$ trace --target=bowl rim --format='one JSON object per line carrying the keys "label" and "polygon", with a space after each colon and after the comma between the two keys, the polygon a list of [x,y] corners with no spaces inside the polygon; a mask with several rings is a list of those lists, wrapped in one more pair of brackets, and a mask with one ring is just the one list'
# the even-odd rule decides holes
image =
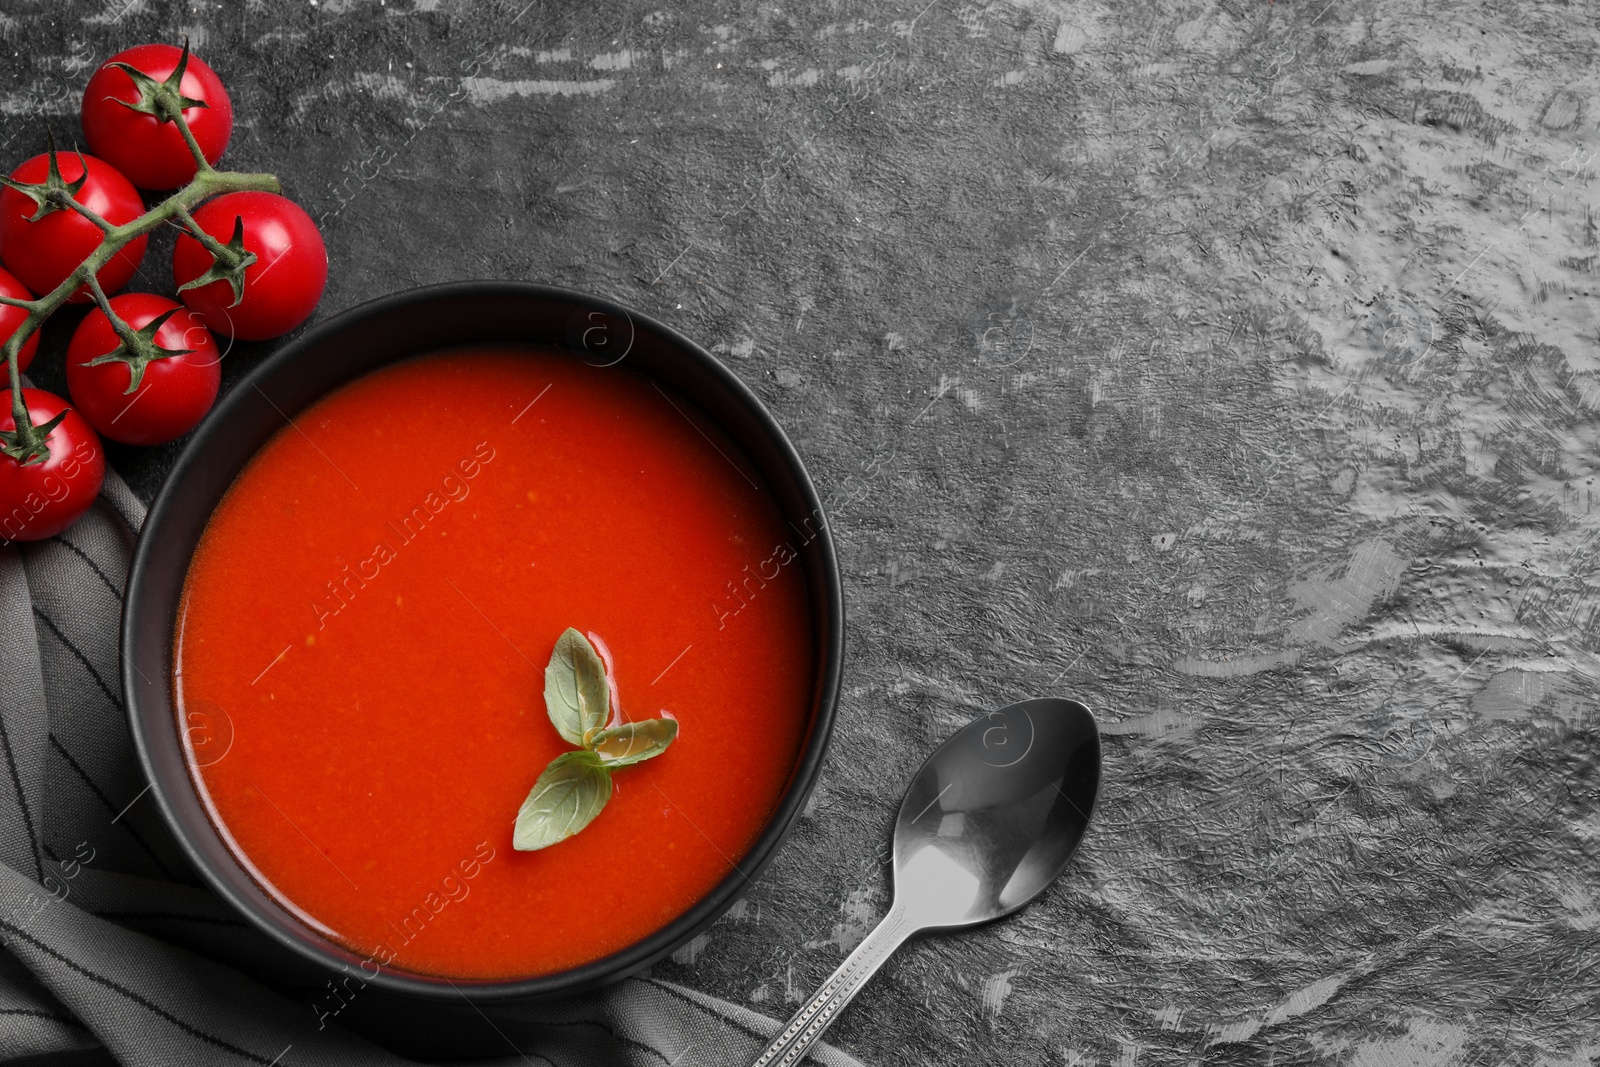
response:
{"label": "bowl rim", "polygon": [[[380,990],[426,1000],[510,1001],[547,999],[580,993],[627,978],[660,960],[704,930],[738,900],[775,855],[801,816],[822,769],[836,718],[844,659],[843,586],[831,528],[815,484],[788,436],[754,391],[703,347],[661,321],[601,296],[541,283],[489,279],[450,282],[402,289],[342,310],[285,343],[234,384],[186,442],[144,516],[127,577],[119,629],[120,670],[126,712],[141,770],[172,836],[207,886],[273,941],[330,973],[352,975]],[[148,573],[154,531],[183,495],[190,470],[209,461],[205,446],[250,394],[327,340],[401,308],[418,304],[444,304],[487,296],[563,302],[626,318],[637,332],[648,331],[698,364],[752,414],[817,523],[818,573],[806,579],[818,582],[827,617],[814,610],[813,631],[827,627],[816,646],[822,660],[809,734],[792,770],[787,787],[759,835],[729,873],[683,914],[639,941],[599,959],[547,975],[506,979],[449,978],[378,965],[377,973],[340,957],[357,954],[308,929],[304,938],[291,935],[287,910],[277,922],[237,893],[185,831],[167,791],[195,788],[193,782],[163,783],[157,775],[144,724],[152,715],[142,706],[135,659],[136,604],[161,593]],[[421,351],[378,362],[319,393],[307,405],[365,375]],[[157,718],[176,724],[169,701]],[[260,449],[241,461],[234,478]],[[244,870],[230,847],[231,862]]]}

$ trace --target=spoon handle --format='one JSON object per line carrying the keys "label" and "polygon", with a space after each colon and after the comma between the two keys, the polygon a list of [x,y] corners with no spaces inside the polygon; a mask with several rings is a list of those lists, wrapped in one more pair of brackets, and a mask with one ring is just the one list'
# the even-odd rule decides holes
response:
{"label": "spoon handle", "polygon": [[753,1067],[794,1067],[861,988],[903,942],[921,927],[907,915],[897,901],[881,921],[823,984],[812,998],[797,1012],[772,1043],[754,1062]]}

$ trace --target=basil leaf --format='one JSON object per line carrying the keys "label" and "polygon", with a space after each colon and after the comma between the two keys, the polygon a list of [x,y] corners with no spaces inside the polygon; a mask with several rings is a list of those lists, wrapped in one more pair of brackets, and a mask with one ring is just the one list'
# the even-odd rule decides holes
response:
{"label": "basil leaf", "polygon": [[584,829],[602,810],[611,796],[612,785],[609,773],[595,754],[587,751],[566,752],[553,760],[541,774],[520,809],[515,822],[513,842],[515,849],[525,851],[538,850],[557,844]]}
{"label": "basil leaf", "polygon": [[661,754],[676,737],[679,723],[669,718],[654,718],[624,724],[614,728],[597,731],[588,736],[586,746],[598,756],[605,767],[614,768],[635,764]]}
{"label": "basil leaf", "polygon": [[584,635],[569,627],[557,640],[545,672],[545,699],[550,719],[561,736],[571,744],[581,746],[588,731],[604,728],[610,716],[609,691],[603,661]]}

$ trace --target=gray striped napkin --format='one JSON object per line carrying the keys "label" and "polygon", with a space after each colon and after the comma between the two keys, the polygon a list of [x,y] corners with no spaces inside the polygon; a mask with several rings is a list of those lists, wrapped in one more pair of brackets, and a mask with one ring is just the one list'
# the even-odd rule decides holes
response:
{"label": "gray striped napkin", "polygon": [[[600,993],[551,1005],[480,1012],[465,1001],[454,1014],[431,1013],[359,996],[333,1022],[318,1016],[327,999],[323,979],[246,923],[199,883],[146,794],[119,696],[117,632],[123,582],[144,505],[109,471],[101,499],[72,529],[44,543],[0,547],[0,852],[0,1059],[59,1064],[215,1065],[394,1065],[475,1056],[484,1063],[673,1067],[748,1063],[780,1025],[735,1005],[650,977],[628,980]],[[821,1046],[813,1058],[834,1067],[859,1067],[858,1060]]]}

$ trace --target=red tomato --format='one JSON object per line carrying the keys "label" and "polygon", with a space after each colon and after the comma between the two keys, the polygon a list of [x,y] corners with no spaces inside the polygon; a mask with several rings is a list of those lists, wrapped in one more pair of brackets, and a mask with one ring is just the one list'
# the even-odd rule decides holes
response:
{"label": "red tomato", "polygon": [[[92,223],[70,209],[55,210],[36,222],[28,221],[38,209],[33,199],[7,186],[0,190],[0,260],[28,289],[39,294],[49,293],[101,244],[102,232]],[[87,164],[87,180],[73,198],[116,226],[138,219],[144,209],[138,192],[118,170],[96,157],[69,152],[56,153],[61,178],[70,183],[83,176]],[[97,273],[98,280],[107,293],[121,289],[132,278],[146,251],[147,237],[141,236],[128,243]],[[30,184],[45,182],[48,174],[48,154],[41,154],[22,163],[10,174],[13,181]],[[70,299],[81,303],[91,299],[86,288],[82,287]]]}
{"label": "red tomato", "polygon": [[[49,454],[43,461],[22,465],[8,455],[0,453],[0,541],[37,541],[53,536],[71,524],[94,502],[104,477],[105,457],[98,438],[87,422],[62,399],[44,390],[24,389],[24,401],[33,425],[41,426],[65,410],[67,415],[45,438]],[[8,396],[0,395],[0,431],[13,431],[16,425]]]}
{"label": "red tomato", "polygon": [[[0,345],[10,338],[27,316],[27,311],[12,306],[0,304]],[[33,299],[33,294],[9,272],[0,267],[0,295],[21,299]],[[39,333],[37,329],[24,341],[19,354],[19,370],[26,371],[38,347]],[[7,379],[0,375],[0,384]],[[1,398],[4,390],[0,390]]]}
{"label": "red tomato", "polygon": [[304,210],[284,197],[265,192],[246,191],[227,194],[202,204],[192,215],[203,232],[226,246],[233,238],[236,220],[242,220],[242,249],[257,256],[243,271],[243,296],[237,303],[231,282],[221,278],[189,290],[180,287],[210,271],[215,261],[211,252],[189,234],[180,232],[173,253],[173,275],[183,301],[201,316],[214,331],[249,341],[278,337],[304,322],[315,308],[327,283],[327,252],[316,225]]}
{"label": "red tomato", "polygon": [[191,350],[185,354],[153,358],[144,363],[137,387],[129,391],[134,372],[129,363],[118,360],[90,366],[90,361],[118,349],[122,342],[104,313],[97,307],[85,317],[73,335],[66,356],[66,377],[72,400],[89,423],[104,436],[127,444],[150,445],[167,442],[192,429],[211,407],[219,391],[221,353],[211,333],[192,311],[165,297],[144,293],[130,293],[110,299],[111,309],[134,330],[144,330],[164,312],[176,311],[152,333],[154,344],[168,350]]}
{"label": "red tomato", "polygon": [[[168,44],[146,44],[122,51],[101,65],[87,83],[81,107],[82,126],[91,151],[116,167],[141,189],[172,189],[190,182],[198,166],[175,123],[124,105],[150,106],[150,96],[162,90],[140,86],[132,75],[112,63],[125,63],[140,71],[155,83],[164,84],[175,71],[185,51]],[[190,53],[180,83],[173,88],[184,98],[200,102],[182,109],[182,115],[207,161],[214,164],[222,156],[231,136],[233,121],[232,103],[220,79],[208,65]]]}

